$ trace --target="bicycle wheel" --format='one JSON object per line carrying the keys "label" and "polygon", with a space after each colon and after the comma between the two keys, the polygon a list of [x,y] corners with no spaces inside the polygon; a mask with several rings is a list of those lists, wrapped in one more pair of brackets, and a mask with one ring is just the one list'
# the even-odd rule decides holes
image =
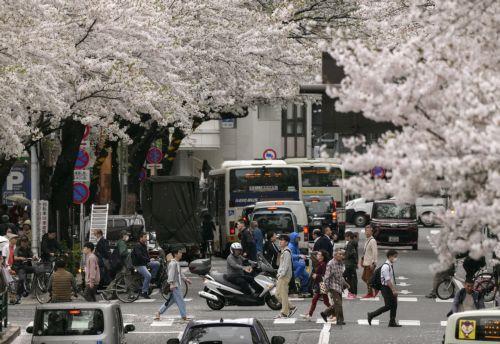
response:
{"label": "bicycle wheel", "polygon": [[49,291],[48,290],[48,285],[51,277],[51,273],[43,273],[38,275],[37,275],[34,287],[35,287],[35,296],[38,302],[42,304],[47,303],[51,301],[51,296]]}
{"label": "bicycle wheel", "polygon": [[455,291],[455,287],[454,283],[452,279],[445,279],[438,284],[436,291],[437,297],[442,300],[446,300],[452,298],[454,295]]}
{"label": "bicycle wheel", "polygon": [[129,303],[133,302],[139,298],[140,291],[140,287],[137,282],[137,280],[134,276],[130,275],[127,276],[123,275],[117,279],[115,289],[117,298],[121,301],[125,303]]}
{"label": "bicycle wheel", "polygon": [[[169,285],[166,280],[162,283],[161,287],[161,291],[162,297],[166,300],[168,300],[170,296],[170,292]],[[183,289],[184,293],[183,294],[183,298],[185,298],[188,292],[188,283],[185,281],[183,281]]]}
{"label": "bicycle wheel", "polygon": [[489,302],[494,300],[496,292],[494,277],[491,273],[484,273],[477,276],[474,281],[474,290],[475,290],[482,294],[485,302]]}

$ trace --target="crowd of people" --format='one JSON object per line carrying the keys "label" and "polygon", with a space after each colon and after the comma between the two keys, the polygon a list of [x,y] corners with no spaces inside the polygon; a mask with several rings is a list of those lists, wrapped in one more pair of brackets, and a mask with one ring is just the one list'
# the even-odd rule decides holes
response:
{"label": "crowd of people", "polygon": [[[335,242],[336,238],[329,227],[314,230],[312,236],[314,243],[310,257],[301,254],[299,247],[300,235],[295,233],[277,235],[272,232],[265,233],[266,241],[257,223],[252,221],[248,227],[241,220],[236,227],[241,234],[241,243],[233,243],[227,262],[227,277],[229,281],[239,286],[245,294],[256,296],[257,287],[252,276],[252,269],[244,260],[256,261],[259,253],[277,270],[276,296],[283,306],[276,318],[285,318],[292,317],[298,308],[289,302],[290,287],[297,285],[299,294],[313,296],[307,312],[300,317],[311,320],[320,299],[326,308],[320,314],[325,322],[335,320],[337,325],[345,325],[342,298],[347,288],[347,301],[359,298],[374,298],[381,294],[385,305],[366,314],[370,326],[374,318],[389,311],[389,327],[400,327],[396,319],[399,292],[396,287],[396,274],[394,266],[398,259],[398,252],[393,249],[387,250],[385,262],[378,267],[378,247],[371,225],[365,227],[365,241],[363,246],[358,249],[358,234],[350,231],[345,232],[345,244],[336,246]],[[482,297],[473,287],[473,283],[470,277],[471,269],[466,265],[467,276],[465,287],[456,294],[450,314],[459,311],[484,308]],[[361,279],[366,286],[367,294],[358,297],[358,269],[361,269]],[[305,261],[309,258],[312,262],[312,271],[310,277],[306,269]],[[471,264],[476,269],[480,264]]]}

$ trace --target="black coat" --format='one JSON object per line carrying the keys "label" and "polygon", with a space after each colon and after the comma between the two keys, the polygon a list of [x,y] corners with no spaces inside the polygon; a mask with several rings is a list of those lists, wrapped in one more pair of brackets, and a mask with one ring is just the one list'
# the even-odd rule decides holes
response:
{"label": "black coat", "polygon": [[267,261],[271,264],[273,268],[277,269],[278,267],[277,260],[279,256],[280,252],[279,248],[269,240],[267,240],[264,245],[263,254]]}
{"label": "black coat", "polygon": [[254,261],[256,260],[256,255],[257,253],[256,246],[253,235],[248,228],[246,228],[242,231],[241,236],[241,243],[243,250],[243,252],[247,254],[246,258],[247,258]]}
{"label": "black coat", "polygon": [[134,247],[131,254],[132,264],[135,266],[146,266],[150,261],[150,257],[148,252],[147,245],[138,242]]}
{"label": "black coat", "polygon": [[350,241],[349,241],[345,247],[345,256],[344,263],[346,268],[355,269],[356,269],[358,262],[358,253],[357,242],[352,240]]}
{"label": "black coat", "polygon": [[98,258],[99,262],[99,264],[102,268],[105,258],[107,261],[110,257],[110,251],[109,244],[108,240],[103,237],[96,243],[95,253]]}
{"label": "black coat", "polygon": [[332,243],[330,239],[324,235],[322,235],[315,243],[313,249],[313,251],[318,251],[322,250],[326,251],[329,255],[330,260],[333,256],[333,247]]}

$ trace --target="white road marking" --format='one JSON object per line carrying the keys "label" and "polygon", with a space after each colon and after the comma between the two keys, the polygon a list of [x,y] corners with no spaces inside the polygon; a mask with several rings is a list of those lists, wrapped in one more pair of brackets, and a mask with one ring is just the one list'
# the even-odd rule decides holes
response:
{"label": "white road marking", "polygon": [[403,276],[398,276],[398,278],[396,279],[403,280],[408,280],[408,278]]}
{"label": "white road marking", "polygon": [[447,325],[447,321],[441,321],[440,324],[442,327],[446,327]]}
{"label": "white road marking", "polygon": [[[368,320],[366,319],[359,319],[358,321],[358,325],[369,325]],[[372,325],[373,326],[377,326],[381,323],[380,322],[378,319],[374,319],[371,321]]]}
{"label": "white road marking", "polygon": [[397,286],[401,286],[403,287],[410,286],[412,285],[405,282],[399,282],[401,283],[396,283]]}
{"label": "white road marking", "polygon": [[329,344],[330,342],[330,334],[331,324],[329,323],[327,323],[323,325],[323,329],[321,330],[318,342],[318,344]]}
{"label": "white road marking", "polygon": [[151,295],[155,295],[159,294],[159,290],[154,290],[151,294]]}
{"label": "white road marking", "polygon": [[414,293],[407,290],[401,290],[400,293],[401,294],[406,295]]}
{"label": "white road marking", "polygon": [[134,301],[137,303],[149,303],[156,302],[156,300],[154,299],[141,299]]}
{"label": "white road marking", "polygon": [[295,324],[296,320],[296,318],[277,318],[279,319],[274,319],[274,324]]}
{"label": "white road marking", "polygon": [[150,326],[155,327],[168,327],[173,325],[174,319],[167,319],[163,321],[153,321]]}
{"label": "white road marking", "polygon": [[420,326],[420,320],[399,320],[398,323],[403,326]]}
{"label": "white road marking", "polygon": [[189,302],[193,300],[192,298],[184,298],[185,303],[186,302]]}
{"label": "white road marking", "polygon": [[378,297],[370,298],[362,298],[359,300],[364,301],[380,301],[380,297],[376,296]]}
{"label": "white road marking", "polygon": [[322,318],[317,318],[316,323],[319,324],[324,324],[328,323],[332,324],[336,324],[336,320],[333,320],[333,322],[330,318],[328,321],[329,322],[325,322]]}
{"label": "white road marking", "polygon": [[398,297],[398,301],[407,302],[416,302],[418,301],[416,297]]}
{"label": "white road marking", "polygon": [[289,298],[289,301],[307,301],[310,299],[304,298]]}
{"label": "white road marking", "polygon": [[451,303],[453,302],[453,298],[447,299],[448,300],[444,300],[437,298],[434,300],[439,303]]}

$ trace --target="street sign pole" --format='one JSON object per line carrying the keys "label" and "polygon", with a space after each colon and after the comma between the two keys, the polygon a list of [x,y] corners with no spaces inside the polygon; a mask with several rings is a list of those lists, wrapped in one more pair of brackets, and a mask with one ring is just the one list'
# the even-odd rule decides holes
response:
{"label": "street sign pole", "polygon": [[36,147],[36,145],[32,145],[30,149],[31,171],[31,215],[32,237],[32,251],[34,255],[39,256],[38,250],[39,244],[39,235],[38,216],[39,194],[39,165]]}

